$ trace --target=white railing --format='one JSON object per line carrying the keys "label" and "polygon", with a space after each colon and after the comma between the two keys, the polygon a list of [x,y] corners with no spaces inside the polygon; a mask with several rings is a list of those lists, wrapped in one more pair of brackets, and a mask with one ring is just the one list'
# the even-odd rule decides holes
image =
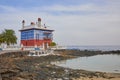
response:
{"label": "white railing", "polygon": [[44,50],[43,47],[39,46],[38,47],[32,46],[22,46],[24,47],[18,46],[10,46],[8,47],[0,47],[2,50],[19,50],[28,51],[35,50],[35,48],[37,48],[41,50]]}
{"label": "white railing", "polygon": [[65,46],[50,46],[51,49],[56,50],[67,49],[67,47]]}
{"label": "white railing", "polygon": [[1,47],[3,51],[4,50],[20,50],[22,48],[19,46],[7,46],[5,47]]}
{"label": "white railing", "polygon": [[[24,47],[18,46],[11,46],[7,47],[0,47],[2,50],[7,50],[5,51],[10,50],[19,50],[28,51],[32,51],[36,49],[37,47],[39,50],[43,50],[45,49],[41,46],[36,47],[34,46],[22,46]],[[55,46],[53,47],[49,46],[48,49],[56,50],[67,49],[67,47],[65,46]]]}

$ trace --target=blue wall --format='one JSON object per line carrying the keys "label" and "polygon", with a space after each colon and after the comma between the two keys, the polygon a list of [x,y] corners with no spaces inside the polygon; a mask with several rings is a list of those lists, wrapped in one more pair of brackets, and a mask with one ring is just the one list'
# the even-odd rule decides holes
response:
{"label": "blue wall", "polygon": [[34,39],[34,30],[30,30],[26,31],[21,31],[21,40],[25,40]]}
{"label": "blue wall", "polygon": [[[52,33],[48,34],[45,34],[45,32],[49,32],[51,31],[39,30],[28,30],[26,31],[21,31],[21,40],[29,40],[36,39],[43,40],[45,38],[43,37],[50,38],[52,39],[53,35]],[[34,36],[34,34],[35,34],[35,35]]]}

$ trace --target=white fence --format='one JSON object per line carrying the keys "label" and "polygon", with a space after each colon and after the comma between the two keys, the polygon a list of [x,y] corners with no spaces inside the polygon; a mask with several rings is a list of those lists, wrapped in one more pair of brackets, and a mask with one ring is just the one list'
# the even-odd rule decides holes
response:
{"label": "white fence", "polygon": [[[44,48],[40,46],[37,47],[33,46],[23,46],[25,47],[17,46],[10,46],[8,47],[0,47],[1,49],[5,51],[10,50],[17,50],[30,51],[37,49],[42,50],[44,50]],[[48,49],[56,50],[57,48],[57,50],[62,49],[66,49],[66,47],[64,46],[60,46],[50,47],[49,45]]]}

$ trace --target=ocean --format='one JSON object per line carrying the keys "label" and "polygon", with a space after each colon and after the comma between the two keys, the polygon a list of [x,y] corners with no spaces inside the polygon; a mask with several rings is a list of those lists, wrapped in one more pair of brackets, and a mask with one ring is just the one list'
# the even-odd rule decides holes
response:
{"label": "ocean", "polygon": [[120,50],[120,45],[118,46],[67,46],[67,49],[73,49],[86,50],[91,50],[95,51],[99,50],[103,51],[107,51]]}
{"label": "ocean", "polygon": [[111,54],[106,54],[108,55],[98,55],[86,57],[80,57],[72,59],[61,61],[59,64],[57,61],[56,65],[69,68],[76,69],[82,69],[91,71],[95,71],[108,72],[120,73],[120,55],[114,54],[115,55]]}

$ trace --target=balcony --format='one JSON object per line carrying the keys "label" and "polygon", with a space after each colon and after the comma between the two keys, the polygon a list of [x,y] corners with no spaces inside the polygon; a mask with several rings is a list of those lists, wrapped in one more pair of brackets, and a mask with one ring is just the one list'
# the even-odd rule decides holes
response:
{"label": "balcony", "polygon": [[44,32],[44,34],[52,34],[52,32]]}
{"label": "balcony", "polygon": [[52,38],[46,37],[42,38],[45,40],[52,40]]}

